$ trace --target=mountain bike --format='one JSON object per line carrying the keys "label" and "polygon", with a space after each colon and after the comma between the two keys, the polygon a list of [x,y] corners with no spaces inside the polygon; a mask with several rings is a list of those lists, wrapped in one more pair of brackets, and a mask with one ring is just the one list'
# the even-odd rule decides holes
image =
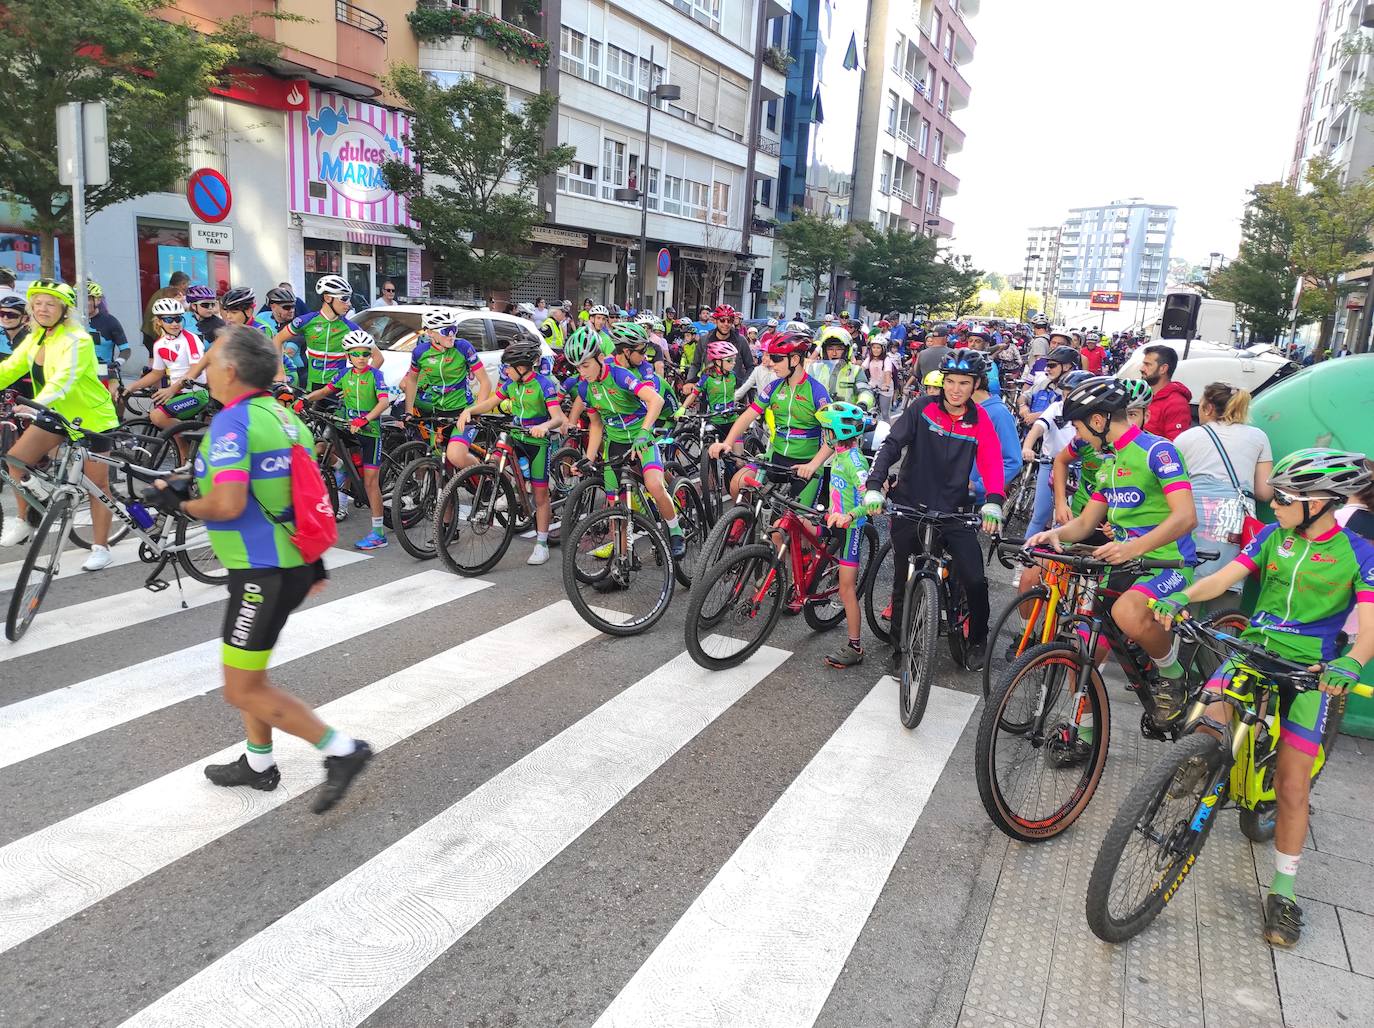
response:
{"label": "mountain bike", "polygon": [[[822,469],[810,480],[801,479],[795,472],[793,465],[774,462],[756,457],[747,459],[752,472],[744,477],[733,506],[726,506],[723,497],[721,503],[723,508],[712,524],[698,555],[693,577],[702,576],[731,549],[767,542],[766,529],[770,522],[767,516],[773,493],[780,487],[800,487],[799,492],[812,482],[817,482],[816,495],[823,495],[826,471]],[[725,469],[721,473],[724,480]]]}
{"label": "mountain bike", "polygon": [[[446,460],[445,452],[451,427],[456,423],[457,417],[444,415],[413,415],[410,421],[424,443],[423,451],[407,450],[406,455],[415,454],[396,475],[390,494],[391,527],[402,548],[415,559],[433,559],[437,553],[433,533],[435,506],[444,487],[458,470]],[[487,449],[494,440],[479,422],[470,453],[479,462],[485,458]]]}
{"label": "mountain bike", "polygon": [[[1282,682],[1298,692],[1318,688],[1319,673],[1211,625],[1189,619],[1176,623],[1177,634],[1214,650],[1222,659],[1236,658],[1237,668],[1221,698],[1232,710],[1228,725],[1220,725],[1205,716],[1201,683],[1194,691],[1183,738],[1141,777],[1116,815],[1103,840],[1090,875],[1086,899],[1086,920],[1096,936],[1112,944],[1127,941],[1142,932],[1177,894],[1201,852],[1220,809],[1232,802],[1239,810],[1242,833],[1256,842],[1271,839],[1277,806],[1273,782],[1281,731],[1275,692]],[[1340,720],[1331,716],[1312,771],[1313,782],[1319,776]],[[1358,683],[1351,690],[1363,697],[1374,696],[1374,687]],[[1196,731],[1204,725],[1223,737]]]}
{"label": "mountain bike", "polygon": [[[527,480],[517,452],[511,442],[512,421],[509,417],[486,415],[482,421],[495,435],[495,443],[488,449],[486,461],[465,469],[451,478],[444,487],[435,505],[432,532],[440,559],[450,570],[462,575],[484,574],[499,562],[515,535],[528,530],[535,523],[536,509],[532,484]],[[551,507],[556,506],[551,496]]]}
{"label": "mountain bike", "polygon": [[587,623],[608,635],[629,636],[647,631],[666,613],[675,589],[675,570],[666,526],[662,522],[644,484],[637,457],[632,449],[613,461],[584,461],[580,467],[583,476],[602,478],[607,490],[607,505],[586,515],[568,528],[563,537],[563,580],[570,602]]}
{"label": "mountain bike", "polygon": [[[1143,736],[1159,741],[1178,739],[1184,725],[1180,717],[1166,718],[1160,712],[1152,691],[1160,678],[1147,654],[1117,627],[1109,612],[1118,594],[1108,583],[1117,575],[1137,577],[1147,570],[1183,568],[1185,561],[1139,559],[1114,566],[1092,556],[1091,545],[1058,550],[1035,548],[1026,552],[1036,562],[1062,565],[1062,573],[1081,579],[1078,585],[1068,587],[1079,599],[1071,614],[1058,609],[1054,638],[1029,648],[995,681],[980,720],[975,753],[975,771],[981,799],[990,819],[1004,834],[1022,841],[1042,841],[1063,832],[1081,815],[1094,795],[1107,759],[1111,714],[1106,688],[1092,656],[1105,641],[1143,707],[1139,726]],[[1194,646],[1179,650],[1187,685],[1203,682],[1215,668],[1206,652]],[[1232,627],[1246,623],[1240,612],[1226,611],[1212,616],[1216,624]],[[1213,556],[1199,552],[1199,560]]]}
{"label": "mountain bike", "polygon": [[[899,688],[899,715],[904,726],[913,729],[922,721],[933,679],[935,654],[940,634],[946,636],[949,652],[956,665],[964,669],[969,641],[969,610],[965,595],[951,575],[950,560],[941,540],[941,531],[952,528],[979,528],[982,516],[972,512],[940,513],[921,507],[910,507],[888,500],[887,511],[894,518],[910,520],[918,526],[919,550],[911,553],[903,598],[903,621],[896,636],[902,652]],[[863,595],[866,619],[880,641],[893,642],[891,621],[894,575],[891,538],[884,543]]]}
{"label": "mountain bike", "polygon": [[[165,475],[164,469],[138,467],[116,448],[114,435],[81,430],[79,422],[69,422],[55,411],[31,400],[21,400],[23,406],[52,418],[76,436],[59,444],[58,451],[46,469],[34,468],[7,456],[0,460],[0,477],[13,488],[41,515],[17,577],[6,616],[6,637],[16,642],[24,635],[39,610],[53,579],[57,576],[66,541],[80,503],[97,502],[109,510],[116,525],[140,538],[139,560],[155,565],[144,585],[151,591],[163,591],[169,584],[159,576],[173,560],[195,580],[211,585],[227,580],[227,574],[214,555],[203,526],[183,515],[160,515],[139,505],[119,503],[94,483],[84,472],[84,461],[93,460],[119,469],[123,475],[150,484]],[[174,568],[179,588],[181,574]]]}
{"label": "mountain bike", "polygon": [[[718,671],[744,663],[767,641],[784,609],[801,614],[813,631],[821,632],[834,627],[844,619],[844,603],[839,599],[840,573],[837,551],[844,538],[844,531],[824,528],[825,514],[777,489],[770,493],[765,542],[739,546],[711,565],[691,593],[683,629],[691,658],[707,670]],[[858,592],[862,594],[878,548],[878,531],[870,520],[864,521],[860,543]]]}
{"label": "mountain bike", "polygon": [[[301,409],[300,415],[315,439],[318,465],[337,521],[344,521],[349,515],[349,499],[356,509],[366,509],[369,505],[360,454],[356,451],[349,423],[335,401],[321,401]],[[378,484],[382,495],[384,521],[392,528],[390,499],[401,471],[410,460],[426,451],[423,442],[408,443],[402,420],[383,416],[378,423],[382,438],[381,456],[378,471]]]}

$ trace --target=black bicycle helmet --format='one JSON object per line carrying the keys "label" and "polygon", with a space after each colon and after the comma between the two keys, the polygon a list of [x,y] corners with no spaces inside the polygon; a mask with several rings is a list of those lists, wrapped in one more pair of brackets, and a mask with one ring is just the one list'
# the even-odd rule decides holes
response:
{"label": "black bicycle helmet", "polygon": [[0,308],[15,310],[22,312],[26,310],[26,303],[23,297],[16,293],[13,293],[0,297]]}
{"label": "black bicycle helmet", "polygon": [[268,303],[290,304],[294,305],[295,301],[295,294],[291,289],[279,286],[271,289],[267,292],[266,297]]}
{"label": "black bicycle helmet", "polygon": [[250,311],[255,307],[256,303],[255,297],[251,289],[247,287],[234,287],[227,290],[220,299],[221,307],[226,310],[239,310]]}
{"label": "black bicycle helmet", "polygon": [[961,374],[980,378],[988,373],[988,367],[987,360],[983,354],[976,350],[963,348],[947,352],[942,358],[939,370],[945,375],[954,374]]}
{"label": "black bicycle helmet", "polygon": [[1066,422],[1083,420],[1094,413],[1112,414],[1126,409],[1131,399],[1130,392],[1121,380],[1107,376],[1093,376],[1070,390],[1063,402],[1062,416]]}
{"label": "black bicycle helmet", "polygon": [[1080,357],[1078,351],[1068,346],[1058,346],[1049,351],[1046,357],[1047,363],[1056,363],[1076,368],[1080,366]]}
{"label": "black bicycle helmet", "polygon": [[520,340],[507,347],[503,354],[502,363],[508,366],[523,365],[533,368],[537,368],[541,362],[542,352],[540,344],[531,340]]}

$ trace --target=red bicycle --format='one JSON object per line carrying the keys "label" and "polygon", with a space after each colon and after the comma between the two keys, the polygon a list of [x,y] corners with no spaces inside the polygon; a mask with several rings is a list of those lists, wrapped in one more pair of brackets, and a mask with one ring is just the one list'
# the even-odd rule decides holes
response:
{"label": "red bicycle", "polygon": [[[801,613],[812,630],[825,631],[843,621],[845,611],[838,594],[840,566],[836,557],[845,532],[821,527],[826,514],[786,495],[782,489],[772,491],[767,541],[732,549],[705,571],[692,588],[684,630],[687,649],[696,663],[713,671],[740,665],[766,642],[785,608],[789,614]],[[862,595],[879,545],[878,531],[868,520],[861,529],[858,592]],[[796,477],[791,467],[759,462],[759,469],[773,484],[784,483]]]}

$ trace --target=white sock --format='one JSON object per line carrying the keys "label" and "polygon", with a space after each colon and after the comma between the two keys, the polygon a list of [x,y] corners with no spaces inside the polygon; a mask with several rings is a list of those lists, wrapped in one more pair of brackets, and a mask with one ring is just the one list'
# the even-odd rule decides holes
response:
{"label": "white sock", "polygon": [[262,773],[275,765],[275,760],[272,752],[273,748],[270,742],[265,746],[258,746],[250,742],[246,742],[246,755],[247,763],[254,772]]}
{"label": "white sock", "polygon": [[373,517],[371,520],[371,526],[373,531],[379,534],[384,533],[384,517]]}
{"label": "white sock", "polygon": [[545,531],[546,532],[537,532],[536,539],[538,546],[547,546],[549,536],[549,532]]}
{"label": "white sock", "polygon": [[352,754],[356,747],[356,743],[353,738],[334,729],[330,728],[320,742],[316,743],[315,747],[327,756],[346,756]]}
{"label": "white sock", "polygon": [[92,544],[91,548],[91,552],[108,552],[110,547],[98,544]]}
{"label": "white sock", "polygon": [[1275,850],[1275,867],[1277,873],[1293,877],[1295,876],[1301,859],[1301,854],[1285,854]]}
{"label": "white sock", "polygon": [[666,523],[669,530],[672,534],[677,534],[679,530],[679,520],[677,516],[671,519],[668,519]]}

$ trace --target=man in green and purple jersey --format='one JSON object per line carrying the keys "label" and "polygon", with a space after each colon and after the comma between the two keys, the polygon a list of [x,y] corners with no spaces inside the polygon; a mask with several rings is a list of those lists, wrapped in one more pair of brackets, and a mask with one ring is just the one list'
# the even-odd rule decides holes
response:
{"label": "man in green and purple jersey", "polygon": [[[1176,448],[1169,440],[1144,433],[1126,417],[1132,394],[1120,379],[1093,376],[1072,389],[1065,398],[1061,418],[1074,423],[1079,438],[1106,456],[1097,476],[1097,487],[1078,516],[1066,525],[1030,537],[1027,544],[1060,547],[1061,542],[1079,542],[1088,538],[1106,520],[1113,538],[1095,548],[1093,556],[1115,566],[1135,559],[1176,560],[1192,565],[1198,560],[1191,533],[1197,522],[1188,475]],[[1120,594],[1110,613],[1123,634],[1137,642],[1152,659],[1162,680],[1154,690],[1158,716],[1167,719],[1182,713],[1184,668],[1178,658],[1178,640],[1153,620],[1148,602],[1183,590],[1192,580],[1191,565],[1135,576],[1116,573],[1108,583],[1108,591]],[[1093,657],[1100,662],[1106,655],[1101,651]]]}
{"label": "man in green and purple jersey", "polygon": [[280,370],[280,353],[257,329],[235,326],[222,330],[211,353],[207,375],[212,396],[225,406],[212,420],[193,465],[199,496],[190,499],[188,481],[161,482],[153,504],[168,514],[179,511],[204,522],[213,552],[228,572],[229,602],[224,616],[222,657],[225,700],[240,710],[247,734],[246,752],[231,764],[206,766],[205,776],[218,786],[246,786],[263,791],[275,790],[281,777],[273,756],[272,734],[274,727],[308,741],[325,754],[326,781],[312,808],[321,814],[338,802],[372,755],[370,747],[324,724],[303,702],[269,683],[267,669],[272,650],[291,612],[325,584],[323,561],[306,564],[291,538],[296,519],[292,507],[292,446],[313,447],[313,438],[303,423],[266,393]]}
{"label": "man in green and purple jersey", "polygon": [[[329,383],[341,372],[349,368],[343,341],[346,336],[360,327],[346,316],[351,307],[352,287],[347,280],[337,275],[324,275],[316,284],[316,290],[322,299],[319,310],[294,319],[276,333],[275,342],[280,353],[288,340],[297,337],[303,338],[307,391],[314,391]],[[374,344],[371,362],[374,367],[382,367],[381,351]]]}

